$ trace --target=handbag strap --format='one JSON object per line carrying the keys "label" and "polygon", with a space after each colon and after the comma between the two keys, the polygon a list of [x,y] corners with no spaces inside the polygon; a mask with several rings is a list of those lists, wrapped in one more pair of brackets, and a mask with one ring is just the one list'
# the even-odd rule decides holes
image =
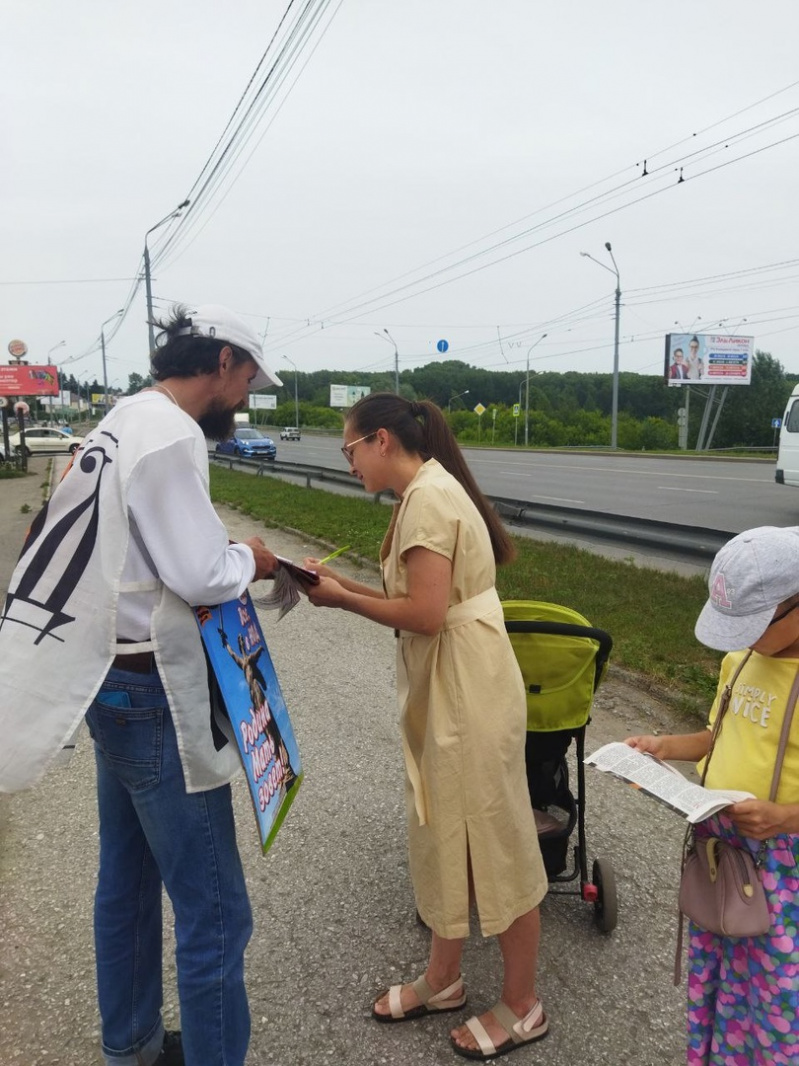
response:
{"label": "handbag strap", "polygon": [[706,755],[700,783],[704,786],[710,759],[714,749],[721,728],[722,722],[731,701],[734,686],[740,674],[751,657],[753,649],[749,648],[744,656],[729,681],[725,686],[719,701],[719,705],[712,729],[708,751]]}
{"label": "handbag strap", "polygon": [[799,694],[799,669],[798,669],[789,695],[779,742],[774,772],[769,797],[770,802],[775,802],[785,753],[789,738],[793,715]]}

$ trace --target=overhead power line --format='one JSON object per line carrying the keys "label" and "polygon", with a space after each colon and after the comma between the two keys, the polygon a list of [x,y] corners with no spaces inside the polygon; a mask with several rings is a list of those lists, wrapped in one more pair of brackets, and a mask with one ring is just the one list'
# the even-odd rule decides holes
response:
{"label": "overhead power line", "polygon": [[[291,1],[213,150],[185,197],[190,203],[188,208],[166,228],[151,257],[152,268],[171,263],[190,246],[224,201],[288,98],[302,72],[327,31],[343,0],[337,0],[336,7],[320,31],[321,25],[333,0],[308,0],[300,6]],[[244,160],[243,154],[260,130],[260,136]]]}
{"label": "overhead power line", "polygon": [[[151,256],[151,269],[164,263],[168,253],[174,259],[194,228],[203,222],[203,218],[241,157],[242,153],[272,107],[274,112],[271,121],[283,105],[310,57],[297,69],[298,60],[310,42],[332,0],[306,0],[301,5],[295,0],[289,0],[288,6],[204,166],[190,188],[188,208],[166,225],[154,243],[156,247]],[[125,321],[143,279],[143,259],[140,258],[134,278],[132,284],[119,317],[105,335],[106,344],[110,343]],[[69,363],[80,360],[100,349],[99,335],[85,350],[69,358]],[[311,55],[329,27],[343,0],[337,0],[337,5],[313,47]],[[228,192],[249,161],[251,154],[241,163],[224,196]],[[281,89],[283,94],[277,103]]]}
{"label": "overhead power line", "polygon": [[[408,271],[381,285],[311,316],[313,328],[352,320],[423,294],[511,258],[675,187],[784,143],[799,135],[794,134],[762,146],[712,167],[685,174],[685,168],[702,162],[721,152],[729,152],[733,146],[755,136],[760,136],[778,125],[799,118],[799,108],[794,108],[737,131],[727,137],[697,148],[694,134],[677,143],[677,147],[689,141],[694,146],[691,151],[674,157],[646,171],[602,191],[541,221],[450,262],[445,262],[462,251],[476,246],[517,224],[512,224],[460,247],[454,252],[439,256],[415,270]],[[579,216],[588,214],[620,198],[626,198],[622,204],[591,215],[578,223],[502,254],[503,249]],[[307,334],[310,329],[301,327],[275,335],[273,347]],[[779,94],[774,93],[705,129],[713,129]],[[562,204],[584,191],[599,188],[617,176],[613,175],[553,204],[549,208]],[[642,196],[636,195],[642,179],[658,187]],[[543,208],[525,217],[525,221],[550,209]],[[437,269],[426,271],[427,266],[445,263]],[[664,154],[665,149],[648,156],[653,159]],[[461,269],[481,260],[480,264],[472,269]],[[784,92],[799,84],[795,83],[778,92]],[[630,171],[628,167],[616,174]]]}

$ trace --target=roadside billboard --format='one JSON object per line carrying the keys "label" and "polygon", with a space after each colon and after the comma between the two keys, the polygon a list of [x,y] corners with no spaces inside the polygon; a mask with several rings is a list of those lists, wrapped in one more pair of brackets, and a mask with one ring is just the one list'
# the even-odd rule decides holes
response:
{"label": "roadside billboard", "polygon": [[664,376],[669,387],[695,383],[729,385],[748,385],[751,381],[751,370],[754,351],[754,338],[736,336],[686,333],[666,334]]}
{"label": "roadside billboard", "polygon": [[65,390],[53,396],[44,397],[41,402],[43,406],[52,409],[58,407],[69,407],[71,404],[71,391]]}
{"label": "roadside billboard", "polygon": [[330,384],[330,406],[340,408],[348,408],[354,405],[357,401],[371,392],[371,387],[366,386],[348,385],[338,385]]}
{"label": "roadside billboard", "polygon": [[57,367],[48,365],[37,366],[29,365],[0,365],[0,396],[35,396],[58,395],[59,389]]}
{"label": "roadside billboard", "polygon": [[254,410],[275,410],[277,406],[277,396],[264,394],[249,394],[249,407]]}

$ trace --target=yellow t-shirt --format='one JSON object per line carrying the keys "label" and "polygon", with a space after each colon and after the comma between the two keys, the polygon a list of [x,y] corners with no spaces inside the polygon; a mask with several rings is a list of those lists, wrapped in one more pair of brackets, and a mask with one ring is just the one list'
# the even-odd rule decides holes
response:
{"label": "yellow t-shirt", "polygon": [[[750,659],[736,680],[730,703],[724,718],[705,782],[707,787],[751,791],[758,799],[768,799],[787,702],[799,665],[799,659],[767,657],[752,651]],[[785,753],[777,796],[777,803],[799,803],[799,706],[791,723],[791,730]],[[709,717],[709,726],[714,724],[721,694],[746,653],[741,651],[728,654],[722,661],[718,689]]]}

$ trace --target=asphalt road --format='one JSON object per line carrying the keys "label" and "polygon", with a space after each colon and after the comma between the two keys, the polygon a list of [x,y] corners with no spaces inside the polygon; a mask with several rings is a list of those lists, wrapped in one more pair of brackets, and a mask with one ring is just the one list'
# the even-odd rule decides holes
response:
{"label": "asphalt road", "polygon": [[[521,450],[465,448],[464,452],[481,488],[490,495],[705,527],[733,533],[762,524],[789,525],[799,523],[799,491],[774,483],[774,460],[667,458],[642,455],[526,452]],[[345,468],[338,437],[313,437],[306,434],[300,442],[278,442],[278,460]]]}
{"label": "asphalt road", "polygon": [[[406,860],[401,753],[396,721],[393,634],[356,617],[300,605],[280,622],[260,614],[299,741],[307,778],[270,854],[262,857],[244,784],[235,789],[238,832],[256,920],[247,966],[253,1018],[250,1066],[401,1066],[456,1063],[447,1039],[452,1016],[393,1026],[375,1025],[368,1016],[372,999],[388,983],[415,977],[424,967],[429,937],[416,923]],[[683,991],[671,986],[679,852],[683,829],[679,817],[617,782],[590,771],[587,786],[588,861],[599,855],[613,865],[618,880],[619,925],[609,936],[595,929],[592,907],[575,897],[548,896],[544,902],[539,989],[553,1026],[547,1040],[514,1056],[514,1064],[546,1063],[550,1066],[676,1066],[684,1061]],[[4,942],[0,962],[0,1063],[4,1066],[84,1066],[99,1062],[91,925],[97,842],[92,751],[84,733],[72,762],[26,793],[0,798],[0,926]],[[668,707],[615,673],[598,691],[589,732],[588,750],[636,731],[678,729]],[[498,946],[473,933],[463,964],[473,1011],[491,1006],[500,985]],[[234,511],[221,513],[235,539],[259,532],[279,553],[298,559],[318,547],[279,530],[260,529]],[[0,484],[0,545],[19,536],[20,487]],[[171,961],[173,944],[166,943],[166,1023],[179,1024]],[[0,557],[0,586],[6,585],[17,546]],[[39,474],[26,481],[32,507],[39,503]],[[31,708],[35,710],[35,682],[31,679]]]}

